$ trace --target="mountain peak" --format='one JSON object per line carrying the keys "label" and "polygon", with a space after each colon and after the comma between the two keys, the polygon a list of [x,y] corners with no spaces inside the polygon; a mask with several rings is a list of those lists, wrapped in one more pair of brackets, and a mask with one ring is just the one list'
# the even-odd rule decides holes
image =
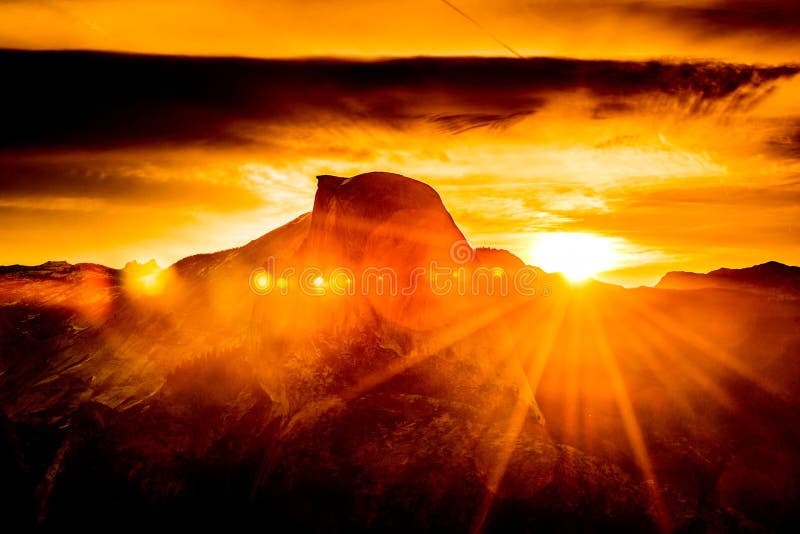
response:
{"label": "mountain peak", "polygon": [[403,209],[429,207],[443,208],[438,193],[430,186],[420,181],[399,174],[386,172],[369,172],[350,177],[345,177],[330,175],[317,175],[318,185],[317,198],[320,191],[330,192],[339,198],[346,197],[350,198],[359,196],[366,200],[375,201],[385,201],[387,205],[375,206],[369,206],[384,211],[392,211],[398,209]]}
{"label": "mountain peak", "polygon": [[465,240],[435,190],[422,182],[397,174],[385,172],[370,172],[351,177],[319,175],[307,247],[316,259],[325,263],[336,262],[352,265],[368,263],[378,266],[396,265],[396,252],[401,242],[416,251],[405,250],[410,256],[429,259],[446,258],[452,243]]}
{"label": "mountain peak", "polygon": [[317,178],[319,188],[329,189],[333,189],[341,185],[348,180],[347,178],[331,175],[319,175],[315,178]]}

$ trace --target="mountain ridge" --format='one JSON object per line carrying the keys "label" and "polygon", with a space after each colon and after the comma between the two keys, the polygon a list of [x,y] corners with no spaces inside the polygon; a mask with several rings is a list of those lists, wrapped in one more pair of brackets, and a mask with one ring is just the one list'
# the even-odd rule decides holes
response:
{"label": "mountain ridge", "polygon": [[793,295],[800,295],[800,267],[792,266],[775,261],[770,261],[748,267],[735,269],[729,268],[720,268],[704,273],[677,271],[667,272],[654,287],[662,289],[680,289],[678,290],[716,288],[755,291],[763,291]]}
{"label": "mountain ridge", "polygon": [[[774,275],[773,266],[792,277],[800,277],[800,267],[771,260],[766,262],[747,267],[737,268],[722,267],[703,273],[688,271],[669,271],[663,275],[653,288],[674,290],[723,288],[730,289],[743,289],[746,287],[722,287],[713,278],[726,278],[735,280],[740,277],[759,274]],[[0,276],[9,276],[21,278],[42,278],[50,276],[64,276],[69,273],[92,272],[122,273],[125,269],[118,269],[98,263],[88,262],[70,263],[64,260],[49,260],[41,264],[35,265],[12,264],[0,266]],[[304,224],[310,217],[312,212],[307,212],[287,223],[270,231],[265,234],[242,245],[212,252],[201,252],[187,256],[176,261],[164,269],[177,269],[183,272],[190,271],[192,265],[207,262],[216,265],[223,262],[232,255],[243,253],[250,257],[258,257],[263,243],[274,232],[290,225]],[[514,269],[525,266],[539,268],[525,263],[513,253],[504,248],[485,247],[475,247],[475,253],[482,264]],[[561,273],[553,272],[548,275],[558,275]],[[758,289],[755,285],[750,289]]]}

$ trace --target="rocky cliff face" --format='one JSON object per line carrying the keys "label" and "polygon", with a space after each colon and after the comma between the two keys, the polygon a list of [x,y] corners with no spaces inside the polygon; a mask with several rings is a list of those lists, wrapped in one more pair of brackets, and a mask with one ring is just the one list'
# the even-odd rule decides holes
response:
{"label": "rocky cliff face", "polygon": [[435,190],[421,182],[392,173],[372,172],[349,178],[324,175],[317,177],[318,184],[308,242],[308,252],[324,261],[335,261],[355,266],[392,266],[416,260],[449,259],[451,244],[466,240],[453,221]]}

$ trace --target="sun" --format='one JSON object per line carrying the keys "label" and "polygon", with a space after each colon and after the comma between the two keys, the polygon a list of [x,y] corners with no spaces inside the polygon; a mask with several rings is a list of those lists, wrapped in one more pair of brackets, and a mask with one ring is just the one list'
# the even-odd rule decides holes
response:
{"label": "sun", "polygon": [[127,263],[122,271],[122,276],[123,288],[127,294],[140,296],[153,297],[162,295],[173,280],[171,269],[163,269],[153,260],[143,263],[133,261]]}
{"label": "sun", "polygon": [[552,232],[537,235],[530,251],[532,263],[547,272],[559,272],[572,282],[579,282],[597,274],[612,269],[620,263],[620,254],[618,250],[618,243],[616,239],[587,233]]}

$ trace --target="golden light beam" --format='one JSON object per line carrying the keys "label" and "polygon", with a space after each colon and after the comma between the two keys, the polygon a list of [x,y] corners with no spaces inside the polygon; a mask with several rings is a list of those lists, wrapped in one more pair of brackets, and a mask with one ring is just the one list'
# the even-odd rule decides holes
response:
{"label": "golden light beam", "polygon": [[587,317],[588,331],[595,344],[594,347],[610,381],[614,393],[614,397],[628,440],[637,463],[646,481],[653,481],[647,485],[659,528],[663,532],[671,532],[671,521],[659,489],[657,479],[651,463],[642,431],[637,419],[629,393],[615,356],[606,336],[605,330],[599,320],[598,314],[593,302],[583,308]]}
{"label": "golden light beam", "polygon": [[649,304],[641,304],[646,310],[647,315],[653,323],[665,331],[699,350],[704,354],[711,357],[714,361],[771,394],[779,396],[781,392],[776,388],[768,384],[766,380],[729,352],[718,346],[702,336],[690,330],[673,318]]}
{"label": "golden light beam", "polygon": [[460,322],[452,326],[444,328],[441,333],[433,335],[431,341],[422,348],[414,348],[399,360],[378,371],[372,373],[363,378],[356,384],[340,395],[343,400],[350,400],[356,398],[412,367],[418,364],[459,340],[463,339],[495,321],[501,316],[529,302],[523,299],[509,301],[463,318]]}
{"label": "golden light beam", "polygon": [[[489,475],[486,487],[486,491],[473,523],[472,533],[476,533],[481,531],[498,490],[505,474],[515,447],[515,443],[523,427],[529,408],[524,398],[520,396],[514,406],[496,463]],[[566,312],[566,299],[560,303],[556,311],[556,316],[550,321],[542,337],[536,339],[539,343],[527,369],[523,376],[530,391],[534,394],[548,361],[557,337],[561,329]],[[533,345],[534,339],[529,337],[527,345]]]}
{"label": "golden light beam", "polygon": [[[510,377],[519,389],[519,396],[517,400],[529,407],[531,402],[536,403],[535,395],[538,384],[547,362],[549,353],[549,348],[543,352],[542,346],[539,342],[541,337],[555,339],[560,329],[560,325],[565,314],[565,300],[558,300],[559,305],[554,309],[539,302],[531,302],[526,306],[524,319],[515,318],[511,319],[505,318],[501,321],[505,324],[509,324],[511,341],[507,353],[514,355],[510,360],[505,361],[505,376]],[[484,419],[494,418],[496,414],[493,410],[502,404],[502,400],[498,399],[493,402],[487,398],[487,404],[483,414]],[[547,329],[542,333],[530,330],[530,325],[543,325]],[[487,376],[491,368],[486,368],[486,374],[480,377],[487,382],[494,378]],[[539,417],[544,419],[540,412]]]}
{"label": "golden light beam", "polygon": [[682,375],[686,377],[700,387],[701,391],[707,393],[713,401],[731,411],[735,411],[739,404],[718,384],[695,365],[674,346],[667,338],[667,334],[674,335],[664,327],[664,325],[651,316],[652,312],[646,305],[635,303],[637,312],[639,332],[644,331],[653,344],[663,349],[665,353],[670,359],[671,364],[679,368]]}
{"label": "golden light beam", "polygon": [[[629,326],[625,332],[626,340],[633,345],[633,356],[643,363],[651,374],[684,416],[691,416],[694,412],[693,408],[682,393],[678,391],[674,382],[669,382],[667,378],[674,375],[670,372],[678,368],[683,376],[690,375],[686,368],[689,363],[680,358],[674,358],[674,354],[667,345],[666,340],[652,329],[651,325],[643,323],[646,320],[628,308],[622,309],[616,308],[614,317],[609,310],[601,310],[606,323],[613,322],[622,323]],[[664,360],[658,357],[657,350],[662,354],[668,353],[671,363],[675,366],[671,369],[666,365]],[[692,368],[691,371],[698,372]]]}

